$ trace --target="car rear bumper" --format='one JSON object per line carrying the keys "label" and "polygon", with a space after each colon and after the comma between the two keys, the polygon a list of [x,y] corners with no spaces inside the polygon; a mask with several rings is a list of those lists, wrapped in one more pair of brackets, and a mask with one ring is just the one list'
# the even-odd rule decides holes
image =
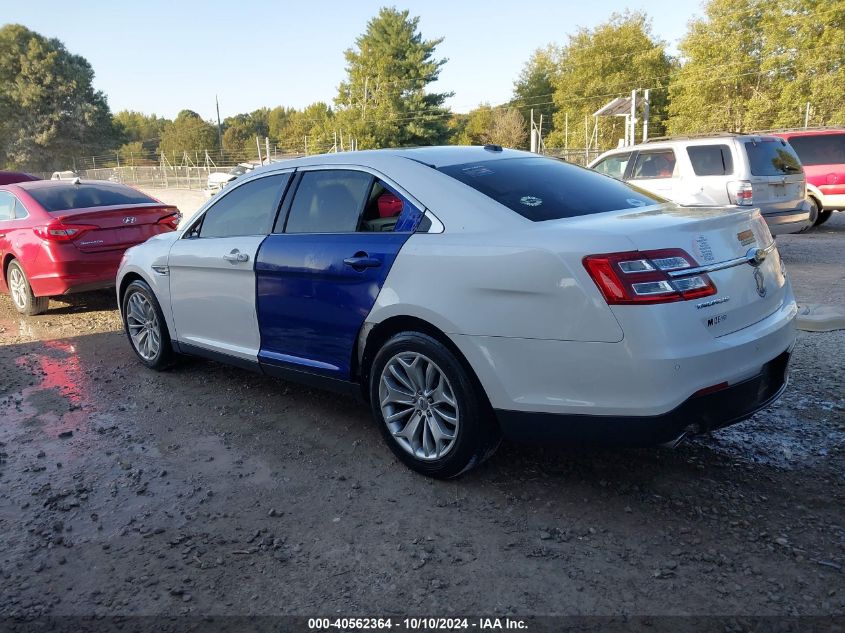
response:
{"label": "car rear bumper", "polygon": [[[52,261],[47,272],[29,273],[29,281],[35,296],[54,296],[114,287],[117,270],[124,250],[82,254],[71,252],[66,259],[55,257],[59,250],[54,248]],[[62,248],[75,248],[69,245]]]}
{"label": "car rear bumper", "polygon": [[659,417],[670,413],[701,391],[723,383],[733,387],[760,374],[764,365],[793,347],[796,335],[795,322],[797,307],[791,292],[787,292],[782,303],[774,312],[755,324],[719,337],[691,329],[688,336],[670,338],[659,333],[664,326],[658,319],[653,324],[658,333],[652,338],[630,334],[618,343],[583,342],[452,335],[452,339],[474,370],[494,410],[550,415],[548,421],[566,420],[573,416],[606,417],[623,419]]}
{"label": "car rear bumper", "polygon": [[773,235],[786,234],[799,232],[804,229],[808,225],[810,218],[810,207],[808,202],[802,201],[801,205],[794,209],[784,211],[768,212],[763,212],[762,215]]}
{"label": "car rear bumper", "polygon": [[845,193],[837,194],[828,194],[822,191],[823,198],[821,202],[822,205],[825,210],[841,210],[845,209]]}
{"label": "car rear bumper", "polygon": [[517,442],[538,443],[551,442],[574,445],[605,445],[650,446],[675,440],[686,434],[693,435],[721,428],[747,419],[779,398],[787,386],[789,352],[785,351],[765,364],[757,375],[716,392],[691,397],[669,412],[653,416],[610,416],[568,415],[501,410],[495,412],[504,436]]}

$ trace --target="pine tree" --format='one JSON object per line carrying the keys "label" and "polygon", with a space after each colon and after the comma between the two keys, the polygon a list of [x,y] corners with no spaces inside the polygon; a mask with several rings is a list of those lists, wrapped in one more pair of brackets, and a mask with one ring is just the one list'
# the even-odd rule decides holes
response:
{"label": "pine tree", "polygon": [[444,39],[424,40],[418,30],[419,18],[409,16],[409,11],[399,11],[394,8],[382,8],[377,16],[369,21],[366,30],[356,41],[355,47],[345,51],[347,79],[340,84],[335,102],[339,111],[338,124],[345,134],[352,134],[360,148],[437,144],[445,141],[448,136],[448,110],[442,106],[451,93],[426,92],[427,86],[436,80],[446,60],[435,58],[435,49]]}

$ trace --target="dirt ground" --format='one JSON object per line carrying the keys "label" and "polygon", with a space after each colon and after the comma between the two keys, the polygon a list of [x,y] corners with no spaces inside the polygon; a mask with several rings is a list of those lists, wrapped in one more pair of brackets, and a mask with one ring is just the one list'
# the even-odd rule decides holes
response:
{"label": "dirt ground", "polygon": [[[801,333],[795,350],[790,386],[780,402],[747,422],[672,449],[575,451],[504,445],[486,465],[457,481],[436,482],[411,473],[392,457],[361,403],[209,362],[188,359],[166,373],[149,372],[137,362],[122,332],[111,293],[95,293],[53,303],[48,314],[20,319],[4,295],[0,305],[0,616],[178,614],[420,615],[659,614],[845,615],[845,389],[845,332]],[[800,300],[845,305],[845,214],[838,214],[822,228],[778,240]]]}

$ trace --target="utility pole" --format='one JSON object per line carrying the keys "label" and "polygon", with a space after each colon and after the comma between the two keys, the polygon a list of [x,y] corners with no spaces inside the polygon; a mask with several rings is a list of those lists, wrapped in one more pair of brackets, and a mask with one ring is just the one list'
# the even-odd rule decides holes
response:
{"label": "utility pole", "polygon": [[568,112],[565,112],[565,133],[564,148],[566,152],[568,149]]}
{"label": "utility pole", "polygon": [[811,107],[811,103],[808,101],[806,104],[805,112],[804,125],[804,129],[807,129],[808,127],[810,112]]}
{"label": "utility pole", "polygon": [[308,153],[308,137],[306,134],[304,138],[305,150],[305,154],[307,157]]}
{"label": "utility pole", "polygon": [[631,93],[631,101],[630,124],[630,135],[629,133],[630,145],[635,144],[636,132],[636,97],[637,91],[635,88]]}
{"label": "utility pole", "polygon": [[642,137],[644,144],[648,139],[648,125],[650,113],[650,90],[645,88],[644,92],[643,113],[643,137]]}
{"label": "utility pole", "polygon": [[265,137],[265,159],[268,164],[269,164],[270,158],[270,150],[269,137]]}
{"label": "utility pole", "polygon": [[530,111],[530,153],[537,153],[537,146],[535,129],[534,122],[534,114],[533,107]]}
{"label": "utility pole", "polygon": [[217,95],[215,95],[216,112],[217,116],[217,122],[218,140],[220,149],[222,154],[223,147],[222,142],[222,130],[220,118],[219,107],[219,103]]}
{"label": "utility pole", "polygon": [[541,112],[537,135],[538,139],[538,153],[545,153],[545,147],[542,139],[543,121],[543,115]]}
{"label": "utility pole", "polygon": [[366,114],[366,110],[368,91],[368,77],[365,77],[364,91],[363,95],[362,114],[362,119],[364,119]]}
{"label": "utility pole", "polygon": [[261,150],[260,141],[258,136],[255,137],[258,155],[258,160],[259,164],[263,164],[262,161],[262,157]]}

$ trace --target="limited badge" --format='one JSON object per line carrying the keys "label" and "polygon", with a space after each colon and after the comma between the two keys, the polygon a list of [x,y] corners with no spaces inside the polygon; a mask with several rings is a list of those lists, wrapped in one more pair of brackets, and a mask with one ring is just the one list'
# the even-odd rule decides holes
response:
{"label": "limited badge", "polygon": [[737,238],[741,244],[741,245],[745,246],[755,242],[755,235],[751,229],[747,229],[737,234]]}

